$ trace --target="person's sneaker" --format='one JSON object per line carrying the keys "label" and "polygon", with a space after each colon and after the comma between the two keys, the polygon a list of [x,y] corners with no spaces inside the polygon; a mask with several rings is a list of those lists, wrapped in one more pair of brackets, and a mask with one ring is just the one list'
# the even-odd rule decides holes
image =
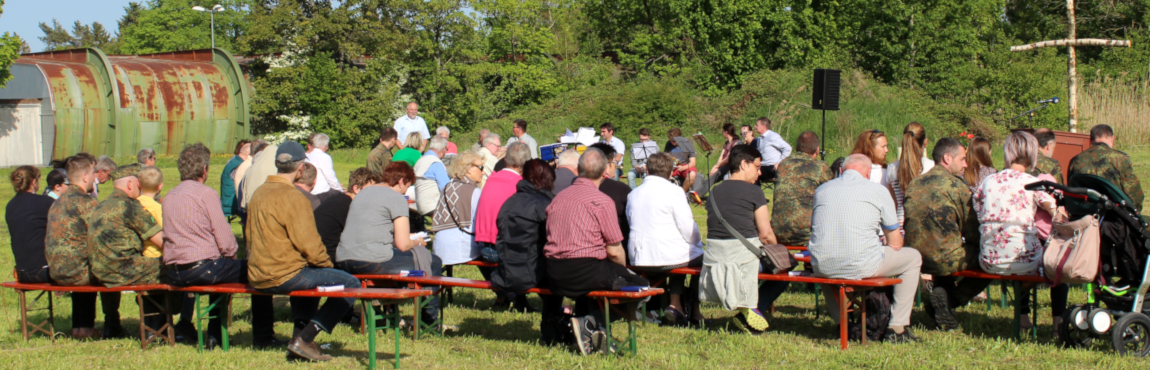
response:
{"label": "person's sneaker", "polygon": [[960,325],[957,319],[950,308],[949,304],[948,293],[941,287],[936,286],[931,291],[928,314],[930,314],[938,327],[942,330],[949,331],[959,329]]}
{"label": "person's sneaker", "polygon": [[688,196],[689,200],[696,204],[700,204],[700,206],[703,202],[699,195],[694,191],[689,191]]}
{"label": "person's sneaker", "polygon": [[576,347],[580,354],[585,356],[594,352],[595,346],[592,339],[597,331],[597,328],[591,315],[584,317],[572,317],[571,319],[575,340]]}
{"label": "person's sneaker", "polygon": [[904,327],[902,333],[897,333],[890,328],[886,329],[883,340],[885,342],[894,344],[911,343],[919,341],[919,340],[911,331],[909,327]]}
{"label": "person's sneaker", "polygon": [[613,355],[618,353],[618,349],[616,344],[611,342],[605,331],[599,330],[601,331],[595,331],[592,335],[592,342],[595,352],[609,354]]}
{"label": "person's sneaker", "polygon": [[332,357],[322,353],[318,345],[313,342],[309,343],[305,342],[298,337],[294,337],[288,344],[287,348],[289,353],[311,361],[320,362],[330,361]]}
{"label": "person's sneaker", "polygon": [[741,308],[735,318],[735,325],[748,334],[762,334],[769,326],[768,322],[757,309]]}

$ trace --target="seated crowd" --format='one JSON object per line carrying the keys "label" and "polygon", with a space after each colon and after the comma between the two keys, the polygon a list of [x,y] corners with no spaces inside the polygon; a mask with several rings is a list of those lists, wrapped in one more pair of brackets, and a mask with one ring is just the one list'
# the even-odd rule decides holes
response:
{"label": "seated crowd", "polygon": [[[977,145],[990,145],[976,139],[969,149],[950,137],[936,140],[928,157],[926,130],[917,122],[905,126],[899,160],[886,165],[887,137],[879,130],[864,131],[837,173],[819,159],[820,137],[809,131],[799,134],[793,150],[764,117],[737,133],[733,124],[725,125],[719,163],[697,178],[696,154],[677,128],[670,129],[666,150],[632,162],[627,184],[620,181],[624,146],[609,123],[600,127],[605,142],[559,153],[552,164],[541,159],[524,120],[515,121],[506,147],[495,133],[485,133],[470,150],[459,151],[442,126],[432,138],[414,103],[394,126],[383,129],[363,168],[352,170],[346,186],[336,177],[326,134],[312,134],[307,144],[240,141],[222,173],[220,192],[207,186],[211,152],[201,143],[185,147],[176,158],[180,181],[163,195],[163,178],[151,149],[141,150],[136,164],[117,167],[110,158],[79,153],[62,161],[47,177],[46,195],[38,195],[41,175],[35,166],[18,167],[9,177],[17,193],[6,212],[19,282],[113,286],[164,282],[181,287],[243,282],[264,293],[280,294],[332,285],[360,287],[357,275],[419,270],[441,277],[445,267],[482,259],[499,265],[481,270],[497,292],[496,305],[541,313],[541,342],[546,345],[573,343],[582,355],[604,350],[606,320],[599,307],[585,297],[590,292],[668,281],[665,319],[675,325],[705,325],[699,302],[712,302],[735,313],[735,323],[750,334],[770,328],[763,314],[788,287],[787,281],[759,281],[758,274],[770,270],[751,249],[770,244],[809,246],[814,275],[834,279],[897,278],[886,341],[915,342],[909,320],[922,273],[932,276],[926,310],[941,329],[959,328],[953,312],[984,290],[990,280],[949,276],[965,269],[1004,275],[1036,275],[1049,225],[1067,217],[1047,193],[1025,190],[1024,185],[1043,179],[1061,181],[1061,165],[1050,159],[1055,145],[1052,131],[1016,132],[1004,141],[1005,169],[996,172],[987,158],[974,158]],[[259,348],[286,346],[289,356],[316,361],[330,360],[315,342],[317,335],[350,320],[354,298],[290,298],[293,335],[287,343],[274,337],[271,295],[252,296],[253,345]],[[1098,124],[1091,132],[1093,146],[1070,162],[1069,172],[1106,176],[1140,205],[1144,196],[1126,155],[1112,149],[1114,134],[1108,126]],[[72,294],[72,337],[95,336],[96,293]],[[127,336],[118,316],[120,293],[101,294],[105,338]],[[176,331],[184,338],[194,337],[189,298],[176,294],[160,298],[183,307]],[[691,199],[705,199],[707,233],[704,238],[692,216]],[[1066,306],[1066,284],[1050,289],[1055,321]],[[238,259],[239,245],[228,220],[233,215],[242,221],[247,259]],[[209,348],[221,338],[221,307],[217,306],[208,327]],[[420,316],[429,326],[440,318],[440,303],[434,294]],[[525,292],[536,287],[550,288],[540,309],[529,306]],[[670,271],[684,266],[702,269],[690,278]],[[97,201],[98,185],[112,181],[111,194]],[[763,195],[763,182],[775,183],[772,202]],[[156,329],[163,324],[156,315],[142,323]],[[576,301],[570,315],[563,305],[564,296]],[[649,130],[639,130],[641,142],[650,140]],[[145,301],[146,313],[159,309]],[[824,288],[829,303],[838,299]]]}

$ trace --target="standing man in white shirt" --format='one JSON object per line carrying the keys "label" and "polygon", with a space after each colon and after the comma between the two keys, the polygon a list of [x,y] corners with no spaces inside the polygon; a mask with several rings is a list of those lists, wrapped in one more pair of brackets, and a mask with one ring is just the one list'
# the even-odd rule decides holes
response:
{"label": "standing man in white shirt", "polygon": [[423,140],[422,147],[426,147],[427,142],[431,137],[430,132],[423,118],[418,115],[418,104],[415,102],[409,102],[406,108],[406,115],[400,117],[395,121],[394,126],[399,138],[405,138],[412,132],[419,132]]}
{"label": "standing man in white shirt", "polygon": [[310,138],[309,145],[313,149],[306,154],[307,161],[316,167],[318,175],[315,185],[311,192],[314,195],[319,195],[334,190],[341,194],[344,191],[334,171],[332,158],[326,153],[329,148],[330,139],[328,135],[321,133],[317,133]]}
{"label": "standing man in white shirt", "polygon": [[771,121],[766,117],[761,117],[756,121],[755,130],[760,136],[756,139],[757,149],[761,152],[762,158],[759,182],[770,182],[777,178],[777,165],[791,154],[792,148],[779,134],[771,130]]}
{"label": "standing man in white shirt", "polygon": [[622,169],[623,165],[622,161],[626,150],[626,146],[622,140],[614,136],[615,129],[612,123],[605,123],[600,126],[601,138],[601,142],[609,144],[615,149],[616,153],[614,158],[609,160],[617,164],[615,178],[620,178],[623,174]]}
{"label": "standing man in white shirt", "polygon": [[530,148],[532,160],[539,158],[537,141],[535,139],[526,133],[527,122],[522,119],[516,119],[513,124],[512,137],[508,138],[507,145],[517,142],[523,142]]}

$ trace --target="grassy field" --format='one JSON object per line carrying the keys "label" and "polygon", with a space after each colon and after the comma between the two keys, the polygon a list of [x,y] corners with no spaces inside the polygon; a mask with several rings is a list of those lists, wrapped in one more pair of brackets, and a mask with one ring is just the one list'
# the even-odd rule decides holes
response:
{"label": "grassy field", "polygon": [[[564,348],[548,348],[537,345],[539,315],[490,311],[494,296],[490,291],[456,290],[455,303],[445,309],[447,324],[460,328],[443,338],[402,339],[403,366],[407,368],[765,368],[782,365],[800,368],[1098,368],[1134,369],[1150,367],[1149,359],[1119,358],[1109,349],[1109,341],[1101,341],[1094,349],[1062,351],[1050,339],[1049,296],[1040,292],[1040,340],[1012,341],[1012,310],[975,304],[956,311],[964,329],[957,332],[937,332],[922,326],[929,321],[919,308],[912,318],[921,343],[905,345],[874,344],[842,351],[838,347],[837,328],[825,314],[815,321],[815,296],[800,286],[794,286],[777,301],[778,311],[769,318],[771,330],[763,336],[743,335],[729,325],[732,314],[714,305],[704,305],[705,314],[716,322],[703,330],[662,327],[649,323],[639,328],[640,351],[637,357],[580,356]],[[135,339],[78,342],[62,336],[54,344],[41,335],[25,343],[21,338],[16,292],[3,288],[0,292],[0,355],[4,360],[3,368],[62,368],[80,365],[95,368],[301,368],[312,367],[355,368],[365,366],[367,345],[365,337],[346,326],[339,326],[332,335],[320,335],[319,342],[330,344],[335,360],[328,364],[286,363],[283,350],[256,351],[250,347],[249,300],[240,297],[235,306],[236,321],[231,330],[234,346],[230,352],[197,353],[193,345],[155,346],[143,351]],[[345,183],[348,172],[361,164],[367,151],[335,151],[336,171]],[[291,331],[287,299],[276,299],[276,329],[280,339],[287,339]],[[1130,148],[1139,177],[1150,180],[1150,147]],[[67,333],[70,328],[70,299],[56,297],[56,331]],[[121,308],[125,327],[135,331],[139,322],[137,309],[130,296],[124,299]],[[173,158],[159,158],[169,189],[179,182]],[[219,173],[228,157],[214,157],[208,184],[218,189]],[[390,336],[380,335],[381,367],[392,357]],[[11,253],[0,253],[0,271],[11,271],[14,263]],[[477,270],[469,266],[457,269],[457,276],[481,279]],[[0,199],[6,203],[14,194],[11,186],[0,186]],[[1084,301],[1084,292],[1078,289],[1071,291],[1071,303]],[[696,219],[705,231],[705,212],[695,206]],[[10,239],[0,236],[0,250],[10,250]],[[111,185],[104,185],[101,194],[111,194]],[[990,298],[996,302],[999,292],[995,288]],[[0,224],[0,234],[7,234],[6,224]],[[233,224],[234,233],[240,238],[239,225]],[[0,169],[5,179],[12,169]],[[541,305],[534,296],[533,305]]]}

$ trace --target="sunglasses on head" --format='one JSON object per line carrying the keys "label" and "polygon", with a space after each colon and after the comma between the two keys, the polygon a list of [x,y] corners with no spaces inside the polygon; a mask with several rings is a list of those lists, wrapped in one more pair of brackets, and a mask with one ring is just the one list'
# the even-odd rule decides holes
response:
{"label": "sunglasses on head", "polygon": [[881,131],[877,129],[873,129],[872,132],[874,134],[883,134],[883,131]]}

